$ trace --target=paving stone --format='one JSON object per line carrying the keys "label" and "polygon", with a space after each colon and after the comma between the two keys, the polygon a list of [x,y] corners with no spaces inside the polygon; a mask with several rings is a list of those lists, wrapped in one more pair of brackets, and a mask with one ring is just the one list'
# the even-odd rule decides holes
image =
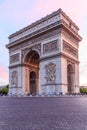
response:
{"label": "paving stone", "polygon": [[18,98],[20,97],[0,97],[0,130],[87,130],[87,99],[85,96],[84,98],[78,97],[68,98],[70,97],[61,98],[57,97],[53,98],[41,97],[36,98],[24,97]]}

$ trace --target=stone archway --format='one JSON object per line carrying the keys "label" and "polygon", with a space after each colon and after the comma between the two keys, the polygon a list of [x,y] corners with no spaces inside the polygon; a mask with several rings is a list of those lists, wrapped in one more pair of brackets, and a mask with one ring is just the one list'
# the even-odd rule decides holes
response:
{"label": "stone archway", "polygon": [[32,50],[28,53],[26,54],[28,55],[26,55],[24,63],[26,64],[29,69],[29,79],[28,77],[29,87],[28,85],[29,89],[29,94],[34,95],[38,94],[39,92],[38,93],[39,89],[39,60],[40,58],[38,52],[34,50]]}
{"label": "stone archway", "polygon": [[67,67],[67,76],[68,88],[68,93],[74,93],[74,72],[73,67],[70,63]]}

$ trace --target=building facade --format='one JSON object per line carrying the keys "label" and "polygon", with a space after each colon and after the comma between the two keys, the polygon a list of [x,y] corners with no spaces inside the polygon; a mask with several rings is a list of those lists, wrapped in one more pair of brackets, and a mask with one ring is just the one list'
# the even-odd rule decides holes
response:
{"label": "building facade", "polygon": [[25,95],[30,94],[34,95],[37,94],[41,95],[46,94],[57,94],[61,92],[64,94],[67,93],[79,93],[79,63],[78,54],[79,42],[80,42],[82,38],[80,37],[78,33],[79,29],[77,25],[60,9],[51,14],[22,29],[15,33],[9,36],[9,44],[6,46],[9,50],[9,82],[10,88],[9,93],[18,95],[19,94]]}

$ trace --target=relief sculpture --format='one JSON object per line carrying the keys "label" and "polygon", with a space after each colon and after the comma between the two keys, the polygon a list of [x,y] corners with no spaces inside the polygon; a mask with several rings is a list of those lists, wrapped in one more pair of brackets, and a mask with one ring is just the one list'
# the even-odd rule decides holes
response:
{"label": "relief sculpture", "polygon": [[18,74],[16,70],[12,72],[11,79],[11,87],[17,87],[18,85]]}
{"label": "relief sculpture", "polygon": [[19,53],[18,53],[16,54],[15,54],[11,56],[10,57],[10,64],[17,62],[20,60],[19,55]]}
{"label": "relief sculpture", "polygon": [[69,45],[69,43],[67,43],[64,39],[63,42],[63,50],[66,52],[71,53],[69,54],[76,56],[74,57],[78,58],[78,50]]}
{"label": "relief sculpture", "polygon": [[59,49],[58,42],[58,40],[57,40],[50,42],[43,45],[43,51],[44,55],[46,53],[52,53],[50,52],[55,51]]}
{"label": "relief sculpture", "polygon": [[51,62],[46,65],[45,66],[45,71],[46,75],[45,80],[46,78],[46,83],[54,83],[56,80],[56,64],[55,64]]}

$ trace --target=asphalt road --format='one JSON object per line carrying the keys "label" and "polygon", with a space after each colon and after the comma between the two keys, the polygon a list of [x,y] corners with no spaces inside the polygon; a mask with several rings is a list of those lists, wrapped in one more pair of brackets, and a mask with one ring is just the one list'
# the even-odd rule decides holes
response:
{"label": "asphalt road", "polygon": [[57,97],[51,98],[53,97],[48,98],[34,97],[0,97],[0,130],[87,130],[87,99],[86,97],[82,98],[76,98],[70,97],[72,98],[66,97],[61,98]]}

